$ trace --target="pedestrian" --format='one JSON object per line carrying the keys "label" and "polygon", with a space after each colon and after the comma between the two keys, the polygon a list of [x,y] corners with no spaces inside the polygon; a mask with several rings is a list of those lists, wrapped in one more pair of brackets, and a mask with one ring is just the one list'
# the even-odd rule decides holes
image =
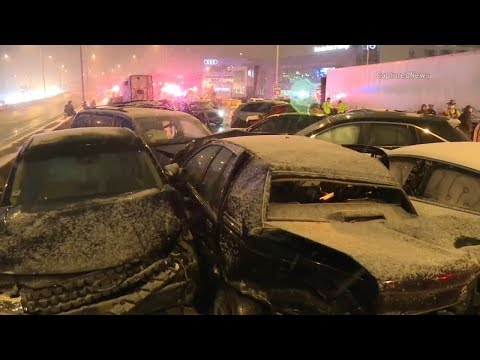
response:
{"label": "pedestrian", "polygon": [[473,112],[473,108],[471,105],[467,105],[464,109],[462,113],[458,118],[459,119],[461,123],[458,127],[458,129],[465,133],[471,140],[473,133],[473,126],[472,122]]}
{"label": "pedestrian", "polygon": [[92,99],[90,103],[90,107],[92,108],[96,108],[96,103],[94,99]]}
{"label": "pedestrian", "polygon": [[66,104],[64,108],[64,112],[66,116],[74,116],[76,113],[74,109],[74,107],[72,103],[72,100],[69,100],[67,104]]}
{"label": "pedestrian", "polygon": [[347,107],[346,105],[342,100],[338,100],[337,110],[338,114],[346,113],[347,111]]}
{"label": "pedestrian", "polygon": [[418,112],[417,110],[417,114],[419,114],[426,115],[427,113],[427,106],[426,104],[422,104],[421,107],[421,108]]}
{"label": "pedestrian", "polygon": [[330,100],[331,100],[329,96],[325,102],[324,102],[322,106],[322,111],[323,109],[324,114],[329,115],[330,115],[332,111],[331,110],[332,107],[331,106]]}
{"label": "pedestrian", "polygon": [[84,101],[82,105],[83,109],[85,110],[90,108],[87,102],[88,101]]}
{"label": "pedestrian", "polygon": [[428,107],[427,111],[426,112],[427,115],[436,115],[436,111],[433,109],[434,105],[433,104],[429,104]]}
{"label": "pedestrian", "polygon": [[443,115],[447,116],[450,118],[454,119],[458,119],[460,115],[460,113],[455,107],[456,103],[455,100],[452,99],[447,103],[448,107],[444,112]]}

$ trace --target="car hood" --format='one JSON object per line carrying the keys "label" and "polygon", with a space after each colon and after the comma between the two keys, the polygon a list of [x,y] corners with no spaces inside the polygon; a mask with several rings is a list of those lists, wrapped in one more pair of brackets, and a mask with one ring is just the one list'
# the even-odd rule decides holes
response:
{"label": "car hood", "polygon": [[1,235],[0,250],[0,273],[31,275],[42,274],[63,274],[84,272],[108,268],[162,254],[169,241],[177,238],[182,227],[180,219],[176,216],[170,204],[162,198],[162,191],[158,189],[151,189],[139,192],[123,194],[119,196],[59,205],[59,209],[39,209],[35,212],[24,212],[21,206],[10,208],[6,217],[6,231]]}
{"label": "car hood", "polygon": [[469,271],[471,269],[478,270],[478,262],[466,253],[455,249],[446,249],[430,243],[425,242],[389,228],[382,222],[349,223],[335,222],[276,221],[268,221],[266,225],[286,231],[311,240],[341,252],[354,259],[368,270],[380,282],[393,280],[397,281],[421,278],[434,279],[446,274]]}

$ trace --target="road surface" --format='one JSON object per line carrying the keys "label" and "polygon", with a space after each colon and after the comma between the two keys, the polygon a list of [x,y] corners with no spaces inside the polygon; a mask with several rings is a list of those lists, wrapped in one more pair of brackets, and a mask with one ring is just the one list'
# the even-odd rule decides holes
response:
{"label": "road surface", "polygon": [[59,117],[63,115],[63,110],[64,106],[68,100],[72,100],[75,108],[81,105],[81,95],[63,94],[52,98],[40,100],[22,105],[18,104],[14,106],[9,110],[0,112],[0,149],[18,141],[27,135],[40,129]]}
{"label": "road surface", "polygon": [[63,116],[63,108],[68,100],[72,100],[75,108],[81,105],[81,95],[63,94],[48,99],[38,100],[30,103],[13,105],[9,110],[0,111],[0,156],[10,153],[17,150],[22,146],[26,136],[40,130],[53,121]]}

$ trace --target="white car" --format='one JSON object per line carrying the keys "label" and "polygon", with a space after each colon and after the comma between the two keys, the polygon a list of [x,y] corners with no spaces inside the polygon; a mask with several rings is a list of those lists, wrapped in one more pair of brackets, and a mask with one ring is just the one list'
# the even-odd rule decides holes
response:
{"label": "white car", "polygon": [[390,170],[399,181],[408,195],[410,195],[416,203],[433,204],[433,205],[458,212],[480,215],[480,156],[480,143],[474,142],[444,142],[418,145],[399,148],[388,152]]}

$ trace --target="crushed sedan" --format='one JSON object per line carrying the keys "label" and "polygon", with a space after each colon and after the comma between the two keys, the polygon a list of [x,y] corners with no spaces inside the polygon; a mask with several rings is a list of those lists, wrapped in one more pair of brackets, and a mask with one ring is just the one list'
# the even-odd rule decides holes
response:
{"label": "crushed sedan", "polygon": [[198,252],[203,285],[200,291],[202,309],[217,314],[390,314],[465,313],[470,311],[476,279],[479,273],[479,263],[468,254],[458,250],[442,248],[392,228],[418,216],[415,209],[398,182],[379,161],[334,144],[298,136],[258,135],[213,140],[194,152],[181,164],[169,164],[165,172],[176,181],[176,186],[187,192],[192,200],[188,212],[195,245]]}
{"label": "crushed sedan", "polygon": [[1,199],[0,250],[0,314],[141,314],[179,312],[191,303],[195,295],[195,281],[198,267],[191,243],[191,235],[185,224],[185,214],[182,196],[166,182],[166,178],[147,145],[130,130],[122,128],[86,128],[65,130],[35,135],[28,140],[20,152],[11,171]]}

